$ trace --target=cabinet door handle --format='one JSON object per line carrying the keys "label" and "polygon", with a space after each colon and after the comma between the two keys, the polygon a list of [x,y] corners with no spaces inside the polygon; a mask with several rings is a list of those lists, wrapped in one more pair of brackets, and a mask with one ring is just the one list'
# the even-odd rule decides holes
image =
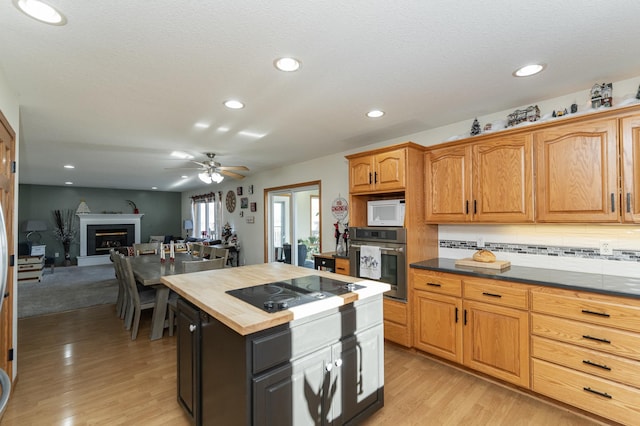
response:
{"label": "cabinet door handle", "polygon": [[612,341],[602,338],[585,335],[581,336],[586,339],[600,342],[610,344],[611,342]]}
{"label": "cabinet door handle", "polygon": [[197,326],[194,324],[190,324],[189,326],[189,330],[190,332],[194,332],[196,330]]}
{"label": "cabinet door handle", "polygon": [[440,287],[441,287],[441,284],[437,283],[435,283],[427,282],[427,286]]}
{"label": "cabinet door handle", "polygon": [[474,215],[477,214],[477,200],[474,200],[473,204],[474,214]]}
{"label": "cabinet door handle", "polygon": [[463,324],[466,325],[467,323],[467,310],[465,309],[463,313]]}
{"label": "cabinet door handle", "polygon": [[455,323],[458,323],[458,314],[459,310],[456,306],[455,311]]}
{"label": "cabinet door handle", "polygon": [[369,176],[369,183],[371,186],[372,182],[372,174],[370,171]]}
{"label": "cabinet door handle", "polygon": [[469,214],[469,202],[467,199],[465,202],[465,214]]}
{"label": "cabinet door handle", "polygon": [[326,363],[325,370],[328,372],[332,371],[333,367],[333,363],[328,363],[327,365]]}
{"label": "cabinet door handle", "polygon": [[626,195],[626,209],[627,213],[631,213],[631,194],[629,191]]}
{"label": "cabinet door handle", "polygon": [[605,392],[598,391],[590,388],[591,387],[583,387],[583,391],[584,390],[588,392],[596,394],[609,399],[612,399],[612,396],[609,394]]}
{"label": "cabinet door handle", "polygon": [[609,371],[611,371],[611,368],[606,365],[595,363],[589,360],[583,360],[582,362],[585,364],[603,369]]}
{"label": "cabinet door handle", "polygon": [[499,294],[496,294],[487,292],[483,292],[482,294],[489,297],[499,298],[503,297]]}
{"label": "cabinet door handle", "polygon": [[341,359],[336,359],[334,363],[337,368],[340,368],[342,366],[343,362],[343,360]]}
{"label": "cabinet door handle", "polygon": [[615,198],[614,193],[611,193],[611,211],[614,212],[615,212]]}
{"label": "cabinet door handle", "polygon": [[377,172],[374,172],[374,183],[377,183]]}
{"label": "cabinet door handle", "polygon": [[592,311],[585,309],[584,308],[581,312],[585,314],[600,316],[605,317],[610,317],[610,314],[598,312]]}

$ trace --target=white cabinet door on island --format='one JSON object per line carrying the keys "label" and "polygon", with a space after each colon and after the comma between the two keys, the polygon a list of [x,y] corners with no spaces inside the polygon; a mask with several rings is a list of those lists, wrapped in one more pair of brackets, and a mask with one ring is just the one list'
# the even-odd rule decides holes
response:
{"label": "white cabinet door on island", "polygon": [[[183,297],[178,304],[178,399],[197,425],[221,424],[230,425],[332,425],[355,424],[384,406],[384,349],[382,295],[386,287],[376,287],[380,284],[351,277],[340,277],[346,282],[357,282],[364,287],[334,298],[339,302],[339,306],[312,307],[316,302],[309,303],[311,315],[302,314],[302,309],[289,309],[294,318],[277,325],[281,312],[261,313],[249,304],[234,306],[235,300],[223,291],[218,297],[227,297],[231,310],[226,313],[214,311],[197,288],[177,281],[188,279],[204,281],[215,279],[215,284],[208,283],[209,287],[225,288],[225,280],[234,273],[224,270],[175,276],[168,285]],[[261,315],[277,324],[264,328],[258,324],[239,326],[243,316]],[[278,266],[282,271],[335,277],[335,275],[289,265],[285,268]],[[236,272],[249,271],[270,264],[232,268]],[[252,284],[236,276],[236,284],[229,287],[240,288]],[[258,331],[242,332],[245,328],[252,331],[256,326]],[[248,312],[237,310],[241,306]]]}

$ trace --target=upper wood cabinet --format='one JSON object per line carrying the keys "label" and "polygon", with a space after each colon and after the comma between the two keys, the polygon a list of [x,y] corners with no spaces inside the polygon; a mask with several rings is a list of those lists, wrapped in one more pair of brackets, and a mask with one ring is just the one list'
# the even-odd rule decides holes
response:
{"label": "upper wood cabinet", "polygon": [[406,160],[407,150],[404,148],[382,152],[361,156],[349,156],[350,193],[358,193],[402,190],[405,188],[406,176]]}
{"label": "upper wood cabinet", "polygon": [[532,138],[529,132],[498,137],[474,144],[462,145],[430,150],[425,153],[425,216],[427,221],[437,223],[467,222],[472,221],[503,223],[514,222],[518,223],[532,222],[534,218],[533,199],[533,161]]}
{"label": "upper wood cabinet", "polygon": [[550,127],[533,133],[536,159],[536,200],[537,206],[536,219],[540,222],[617,222],[620,217],[618,189],[617,126],[618,122],[615,118],[573,122],[569,124]]}
{"label": "upper wood cabinet", "polygon": [[623,179],[622,186],[622,212],[624,221],[632,223],[640,223],[640,113],[632,116],[621,118],[621,124],[622,150],[622,173]]}

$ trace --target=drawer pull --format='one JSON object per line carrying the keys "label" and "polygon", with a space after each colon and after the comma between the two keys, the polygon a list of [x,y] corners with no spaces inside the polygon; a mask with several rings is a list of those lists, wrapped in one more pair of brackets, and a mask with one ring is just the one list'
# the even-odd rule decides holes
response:
{"label": "drawer pull", "polygon": [[591,393],[597,394],[597,395],[611,399],[612,399],[612,396],[609,394],[605,392],[601,392],[590,388],[591,387],[583,387],[583,391],[584,390]]}
{"label": "drawer pull", "polygon": [[486,292],[481,293],[486,296],[498,298],[499,298],[503,297],[499,294],[490,293]]}
{"label": "drawer pull", "polygon": [[610,314],[599,312],[592,311],[584,309],[581,312],[585,314],[594,315],[605,317],[610,317]]}
{"label": "drawer pull", "polygon": [[610,344],[611,342],[612,341],[602,338],[600,338],[587,335],[583,335],[582,337],[586,339],[592,340],[604,343]]}
{"label": "drawer pull", "polygon": [[589,360],[583,360],[582,362],[585,364],[603,369],[609,371],[611,371],[611,368],[605,365],[595,363]]}
{"label": "drawer pull", "polygon": [[432,283],[428,282],[427,285],[430,286],[437,287],[441,287],[441,284],[436,283]]}

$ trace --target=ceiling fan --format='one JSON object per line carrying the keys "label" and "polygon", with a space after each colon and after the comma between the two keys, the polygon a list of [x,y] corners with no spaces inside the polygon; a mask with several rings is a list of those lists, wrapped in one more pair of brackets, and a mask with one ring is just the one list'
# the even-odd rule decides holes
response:
{"label": "ceiling fan", "polygon": [[214,160],[216,153],[204,153],[209,159],[201,162],[193,160],[189,160],[200,167],[195,167],[181,168],[184,169],[192,169],[201,171],[198,175],[199,179],[208,184],[213,182],[218,183],[222,182],[225,176],[237,179],[242,179],[246,176],[244,176],[231,170],[235,170],[250,171],[246,166],[223,166]]}

